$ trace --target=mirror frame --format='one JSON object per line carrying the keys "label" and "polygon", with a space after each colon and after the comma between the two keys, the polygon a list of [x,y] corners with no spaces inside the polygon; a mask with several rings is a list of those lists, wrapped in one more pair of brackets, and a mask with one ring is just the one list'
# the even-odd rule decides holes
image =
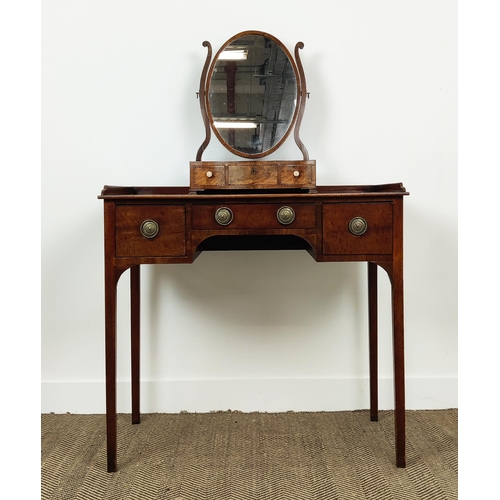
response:
{"label": "mirror frame", "polygon": [[[274,36],[265,32],[253,30],[248,30],[236,34],[223,44],[212,60],[212,47],[209,41],[204,41],[202,45],[208,48],[207,56],[200,80],[199,95],[201,112],[205,127],[206,138],[198,150],[196,160],[201,161],[203,152],[209,144],[212,131],[222,145],[229,151],[237,156],[248,159],[258,159],[270,155],[282,146],[294,129],[294,140],[302,153],[304,161],[309,159],[307,151],[299,136],[300,126],[304,111],[307,94],[305,76],[299,54],[299,50],[305,46],[302,42],[298,42],[295,47],[295,60],[284,44]],[[240,151],[231,146],[220,134],[214,124],[214,120],[210,110],[209,93],[213,73],[220,54],[230,45],[240,38],[250,35],[262,36],[272,40],[281,48],[289,60],[295,75],[297,92],[295,109],[289,125],[283,137],[274,145],[265,151],[253,154]]]}

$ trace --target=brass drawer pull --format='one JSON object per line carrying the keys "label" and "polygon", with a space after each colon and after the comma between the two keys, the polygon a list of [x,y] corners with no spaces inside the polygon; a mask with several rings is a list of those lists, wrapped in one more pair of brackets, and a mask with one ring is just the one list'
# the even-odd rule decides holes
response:
{"label": "brass drawer pull", "polygon": [[233,218],[233,213],[230,208],[225,207],[221,207],[216,210],[215,215],[215,219],[218,224],[223,225],[223,226],[228,225],[232,222]]}
{"label": "brass drawer pull", "polygon": [[358,236],[363,235],[366,231],[368,226],[366,220],[361,217],[354,217],[349,223],[349,230],[353,235]]}
{"label": "brass drawer pull", "polygon": [[147,220],[143,221],[140,227],[140,231],[142,235],[146,238],[150,239],[155,237],[158,234],[159,230],[159,226],[157,222],[153,220]]}
{"label": "brass drawer pull", "polygon": [[277,218],[280,223],[284,225],[286,225],[290,224],[294,221],[295,217],[295,213],[293,209],[288,206],[284,206],[277,210]]}

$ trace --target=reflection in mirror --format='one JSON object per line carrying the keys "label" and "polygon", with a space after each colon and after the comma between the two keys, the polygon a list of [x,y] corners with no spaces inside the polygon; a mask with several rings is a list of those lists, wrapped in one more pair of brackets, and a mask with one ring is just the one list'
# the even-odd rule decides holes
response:
{"label": "reflection in mirror", "polygon": [[278,148],[286,138],[293,125],[297,110],[298,88],[298,76],[294,61],[284,46],[275,38],[267,34],[259,32],[246,32],[241,36],[237,36],[224,45],[214,59],[207,80],[207,109],[212,128],[224,146],[237,155],[249,157],[260,157],[268,154]]}

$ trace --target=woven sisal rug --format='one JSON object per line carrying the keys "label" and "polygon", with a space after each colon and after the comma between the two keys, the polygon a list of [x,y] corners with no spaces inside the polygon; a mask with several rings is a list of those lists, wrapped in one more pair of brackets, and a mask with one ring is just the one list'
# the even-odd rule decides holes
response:
{"label": "woven sisal rug", "polygon": [[368,411],[320,413],[248,413],[228,412],[201,414],[145,414],[140,425],[132,425],[130,415],[118,415],[118,472],[106,473],[105,415],[42,415],[42,499],[91,500],[164,500],[272,500],[354,500],[358,499],[391,500],[442,500],[457,499],[458,467],[458,410],[448,410],[407,411],[407,469],[395,468],[394,433],[392,412],[381,411],[379,422],[370,422]]}

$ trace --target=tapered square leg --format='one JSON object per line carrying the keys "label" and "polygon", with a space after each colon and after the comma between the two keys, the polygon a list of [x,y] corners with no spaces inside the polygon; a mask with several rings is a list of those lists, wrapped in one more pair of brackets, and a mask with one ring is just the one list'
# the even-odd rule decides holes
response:
{"label": "tapered square leg", "polygon": [[404,316],[402,275],[400,279],[397,274],[393,280],[392,292],[393,314],[393,346],[394,366],[395,418],[396,461],[397,467],[406,467],[405,441],[405,386],[404,363],[404,331],[403,320]]}
{"label": "tapered square leg", "polygon": [[131,305],[131,368],[132,390],[132,424],[140,424],[140,265],[130,268],[130,283]]}
{"label": "tapered square leg", "polygon": [[368,262],[368,295],[369,317],[369,367],[370,389],[370,421],[378,421],[378,290],[377,267],[376,263]]}
{"label": "tapered square leg", "polygon": [[105,279],[105,323],[106,387],[106,429],[107,451],[107,468],[108,472],[115,472],[117,465],[117,424],[116,401],[116,301],[117,293],[116,286],[117,278],[113,269],[108,266]]}

